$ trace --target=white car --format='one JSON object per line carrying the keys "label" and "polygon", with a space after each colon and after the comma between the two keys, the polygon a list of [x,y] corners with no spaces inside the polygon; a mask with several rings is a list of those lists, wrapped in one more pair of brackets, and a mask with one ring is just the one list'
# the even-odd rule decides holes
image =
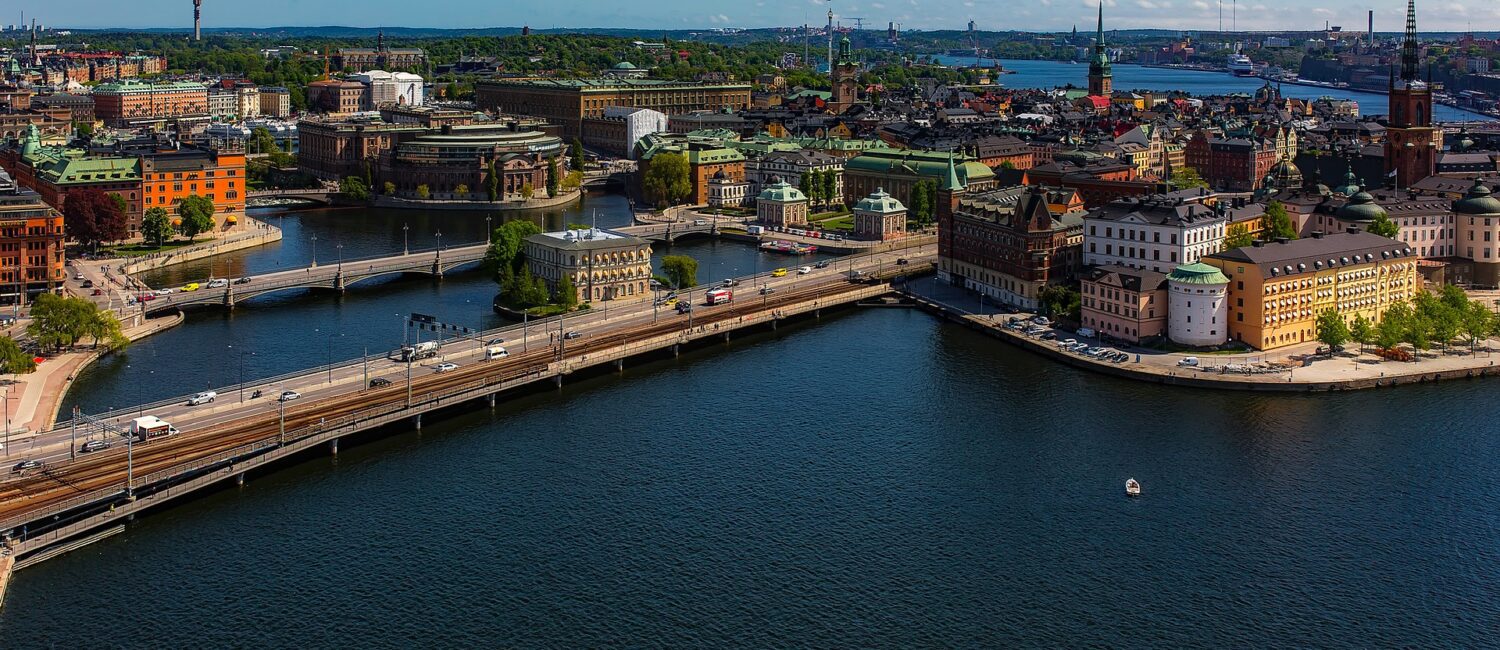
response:
{"label": "white car", "polygon": [[170,295],[176,292],[177,290],[173,288],[166,288],[160,289],[154,291],[155,295],[159,297],[164,296]]}
{"label": "white car", "polygon": [[288,402],[300,398],[300,394],[298,392],[291,390],[287,390],[282,392],[278,398],[278,402]]}
{"label": "white car", "polygon": [[1177,362],[1177,366],[1194,367],[1199,366],[1199,360],[1195,357],[1190,356],[1182,359]]}
{"label": "white car", "polygon": [[194,406],[211,403],[215,400],[217,393],[213,391],[204,391],[196,394],[191,397],[188,402],[188,406]]}
{"label": "white car", "polygon": [[438,373],[450,372],[458,368],[457,364],[449,362],[445,362],[434,366],[434,371]]}
{"label": "white car", "polygon": [[209,282],[207,286],[210,288],[223,288],[229,286],[229,281],[226,279],[214,279]]}
{"label": "white car", "polygon": [[800,275],[810,274],[812,270],[810,266],[802,266],[797,269],[797,273]]}

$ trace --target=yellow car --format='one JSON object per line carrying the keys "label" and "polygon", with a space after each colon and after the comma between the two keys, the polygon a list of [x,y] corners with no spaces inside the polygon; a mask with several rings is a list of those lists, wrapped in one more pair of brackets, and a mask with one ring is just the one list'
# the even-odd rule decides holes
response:
{"label": "yellow car", "polygon": [[789,274],[787,268],[778,268],[773,271],[771,275],[774,277],[783,277]]}
{"label": "yellow car", "polygon": [[676,298],[672,298],[663,302],[662,305],[663,307],[670,308],[674,307],[680,301]]}
{"label": "yellow car", "polygon": [[186,292],[190,292],[198,290],[201,286],[197,283],[190,283],[182,287],[182,291]]}

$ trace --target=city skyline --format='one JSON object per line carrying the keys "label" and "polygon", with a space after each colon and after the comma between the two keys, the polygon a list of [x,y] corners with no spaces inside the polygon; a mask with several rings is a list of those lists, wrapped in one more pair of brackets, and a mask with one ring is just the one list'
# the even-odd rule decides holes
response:
{"label": "city skyline", "polygon": [[[417,17],[400,14],[403,4],[390,0],[356,3],[345,0],[309,5],[291,0],[272,0],[251,4],[222,4],[211,1],[203,7],[204,29],[330,26],[363,27],[405,27],[447,29],[516,27],[579,29],[608,28],[665,29],[766,28],[824,24],[830,7],[840,23],[851,27],[859,17],[867,28],[883,29],[888,22],[900,23],[905,30],[964,29],[971,19],[979,30],[1064,31],[1080,26],[1087,28],[1098,5],[1094,0],[1039,0],[1016,8],[967,0],[884,0],[828,3],[822,0],[756,0],[746,3],[664,0],[646,7],[589,1],[509,8],[470,0],[441,0]],[[1403,27],[1404,3],[1388,1],[1372,5],[1346,0],[1329,0],[1309,6],[1300,3],[1250,0],[1222,3],[1222,28],[1248,31],[1321,30],[1324,22],[1363,32],[1367,10],[1374,9],[1377,32],[1398,33]],[[1,24],[25,16],[50,27],[88,29],[192,28],[191,0],[142,0],[130,4],[85,0],[61,15],[53,10],[20,7]],[[1221,4],[1215,0],[1104,0],[1107,29],[1172,29],[1203,32],[1219,30]],[[1466,31],[1500,27],[1500,6],[1473,0],[1458,0],[1427,9],[1420,25],[1422,31]],[[466,25],[454,19],[465,16]]]}

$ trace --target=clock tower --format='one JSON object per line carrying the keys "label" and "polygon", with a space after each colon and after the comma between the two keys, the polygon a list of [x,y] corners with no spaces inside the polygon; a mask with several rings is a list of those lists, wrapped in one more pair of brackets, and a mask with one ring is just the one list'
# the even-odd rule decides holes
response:
{"label": "clock tower", "polygon": [[1389,92],[1389,112],[1384,154],[1384,168],[1388,178],[1393,177],[1397,185],[1406,187],[1435,173],[1437,156],[1443,145],[1442,129],[1434,128],[1432,119],[1433,97],[1430,85],[1419,78],[1419,48],[1416,35],[1414,0],[1408,0],[1405,37],[1403,42],[1399,77],[1392,75]]}

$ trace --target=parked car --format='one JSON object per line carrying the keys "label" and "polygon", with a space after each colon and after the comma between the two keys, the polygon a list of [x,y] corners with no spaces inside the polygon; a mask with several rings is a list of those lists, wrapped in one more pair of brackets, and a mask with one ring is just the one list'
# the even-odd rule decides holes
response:
{"label": "parked car", "polygon": [[112,445],[111,441],[101,439],[88,441],[79,446],[79,451],[83,453],[90,453],[110,448]]}
{"label": "parked car", "polygon": [[1078,329],[1076,333],[1081,336],[1091,338],[1096,336],[1095,330],[1085,327],[1083,327]]}
{"label": "parked car", "polygon": [[369,385],[370,388],[376,388],[385,387],[391,385],[391,381],[387,379],[378,377],[370,380]]}
{"label": "parked car", "polygon": [[1041,337],[1042,340],[1052,340],[1056,338],[1056,333],[1049,331],[1044,333]]}
{"label": "parked car", "polygon": [[434,371],[438,373],[450,372],[458,368],[457,364],[449,362],[444,362],[434,366]]}
{"label": "parked car", "polygon": [[1039,325],[1045,326],[1051,324],[1051,321],[1047,317],[1038,315],[1032,318],[1033,322]]}
{"label": "parked car", "polygon": [[278,402],[287,402],[301,398],[298,392],[291,390],[286,390],[281,393],[278,398]]}
{"label": "parked car", "polygon": [[196,394],[191,397],[188,402],[188,406],[194,406],[211,403],[216,399],[217,393],[213,391],[204,391]]}

